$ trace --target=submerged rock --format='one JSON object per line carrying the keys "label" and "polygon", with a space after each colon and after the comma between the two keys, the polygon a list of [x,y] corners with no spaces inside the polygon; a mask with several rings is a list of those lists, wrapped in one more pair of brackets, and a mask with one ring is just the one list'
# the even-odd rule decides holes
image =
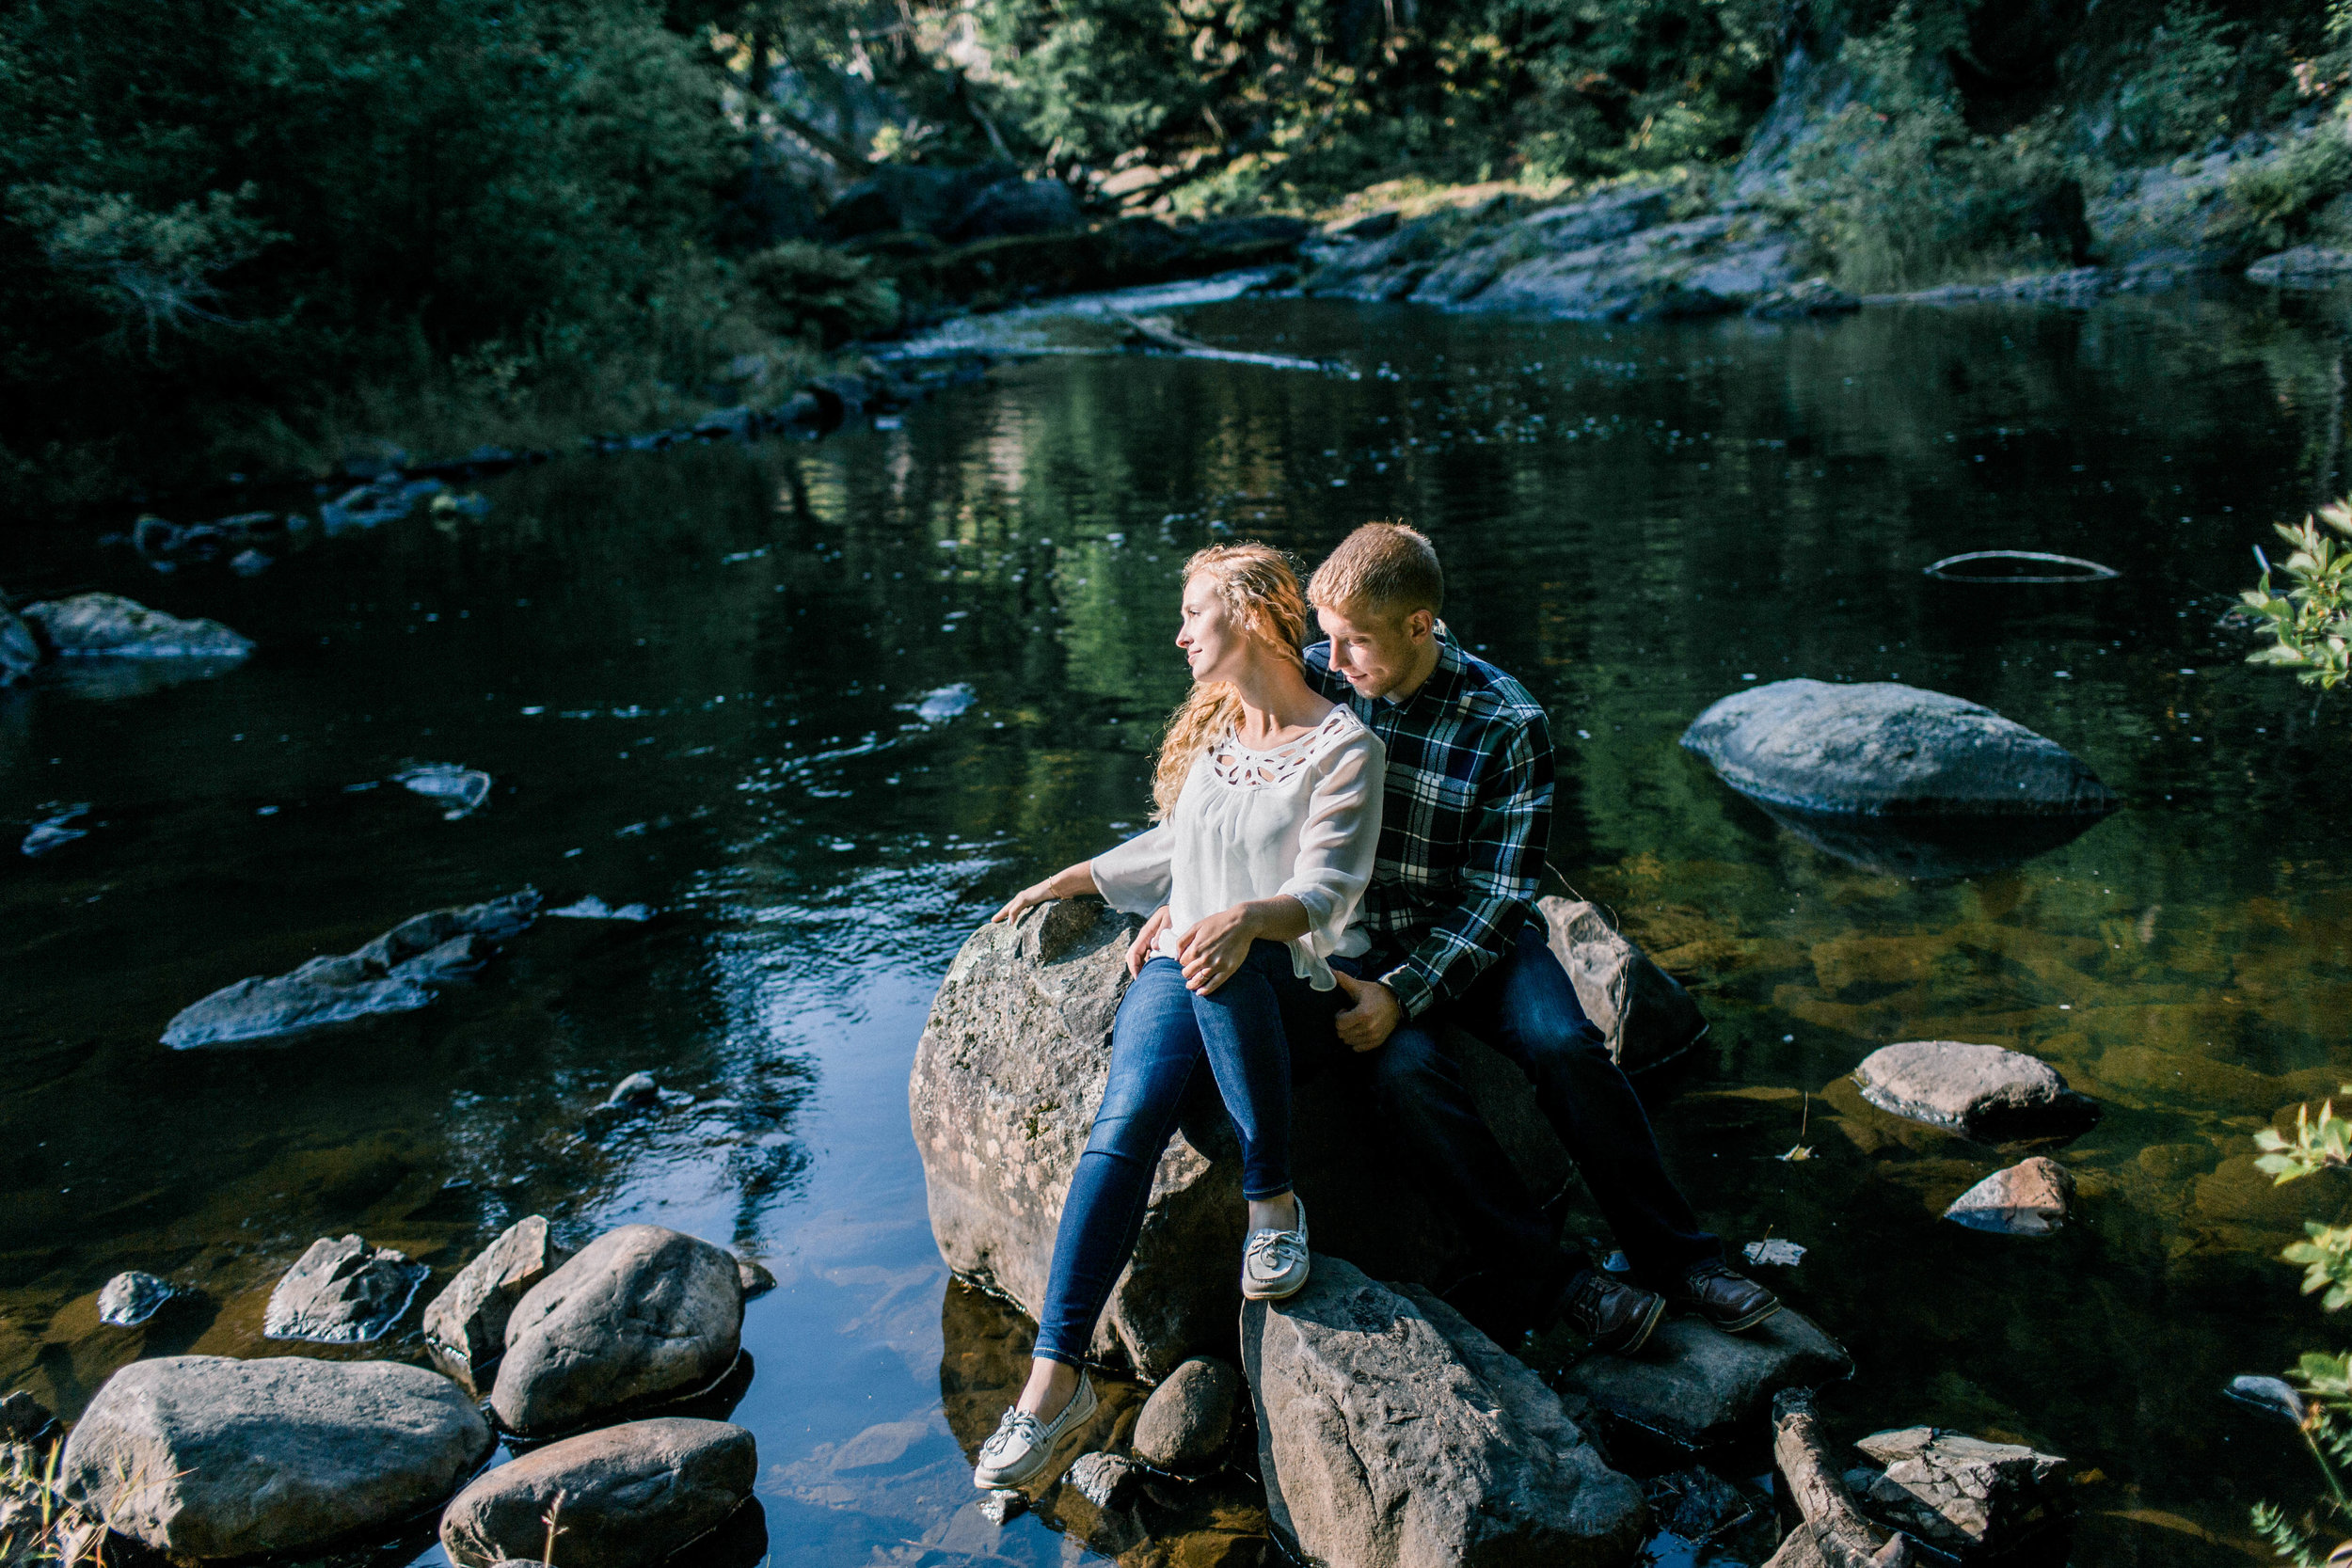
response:
{"label": "submerged rock", "polygon": [[1955,697],[1889,682],[1837,685],[1804,678],[1773,682],[1729,695],[1708,707],[1685,732],[1681,744],[1706,758],[1731,787],[1765,802],[1805,812],[1869,816],[2096,816],[2113,808],[2114,797],[2086,765],[2056,744],[1980,705]]}
{"label": "submerged rock", "polygon": [[608,905],[596,895],[588,895],[568,906],[548,911],[550,918],[619,921],[640,923],[651,920],[654,912],[650,906],[641,902],[633,902],[615,907]]}
{"label": "submerged rock", "polygon": [[2022,1053],[1986,1044],[1948,1041],[1913,1041],[1885,1046],[1867,1056],[1852,1074],[1864,1099],[1883,1111],[1987,1141],[2075,1135],[2099,1118],[2098,1104],[2069,1088],[2064,1078],[2047,1064]]}
{"label": "submerged rock", "polygon": [[115,1529],[157,1551],[197,1560],[294,1552],[410,1520],[449,1496],[490,1449],[490,1431],[462,1389],[436,1372],[388,1362],[338,1363],[299,1356],[240,1360],[203,1354],[135,1361],[108,1378],[68,1437],[59,1471],[65,1491]]}
{"label": "submerged rock", "polygon": [[113,1276],[100,1291],[97,1302],[100,1322],[114,1326],[134,1327],[145,1323],[180,1293],[176,1287],[155,1275],[139,1271],[128,1271]]}
{"label": "submerged rock", "polygon": [[507,1326],[514,1308],[527,1293],[572,1256],[553,1242],[546,1218],[534,1214],[507,1228],[487,1248],[465,1265],[425,1309],[422,1324],[428,1342],[437,1357],[459,1371],[468,1386],[479,1387],[488,1368],[504,1353]]}
{"label": "submerged rock", "polygon": [[1223,1360],[1197,1355],[1179,1366],[1148,1398],[1137,1419],[1132,1440],[1136,1455],[1153,1466],[1179,1475],[1193,1475],[1212,1467],[1221,1455],[1232,1431],[1233,1416],[1244,1387],[1240,1374]]}
{"label": "submerged rock", "polygon": [[362,1343],[381,1338],[398,1321],[431,1270],[391,1248],[372,1248],[357,1234],[316,1240],[273,1289],[265,1312],[264,1334],[266,1338],[324,1343]]}
{"label": "submerged rock", "polygon": [[560,1505],[557,1560],[572,1568],[653,1568],[717,1528],[751,1497],[757,1472],[755,1439],[744,1427],[718,1421],[668,1417],[610,1427],[540,1448],[483,1475],[450,1503],[440,1522],[440,1543],[458,1568],[485,1568],[500,1560],[540,1561],[548,1537],[548,1514]]}
{"label": "submerged rock", "polygon": [[29,677],[41,661],[42,653],[30,629],[8,606],[4,596],[0,596],[0,689]]}
{"label": "submerged rock", "polygon": [[486,800],[495,782],[487,772],[453,764],[425,764],[407,768],[393,777],[410,792],[448,803],[445,818],[458,820],[480,807]]}
{"label": "submerged rock", "polygon": [[643,1109],[660,1103],[660,1092],[658,1082],[651,1072],[640,1070],[627,1076],[616,1085],[603,1103],[605,1109]]}
{"label": "submerged rock", "polygon": [[1104,1451],[1084,1454],[1070,1466],[1065,1478],[1070,1485],[1098,1509],[1109,1510],[1137,1473],[1136,1465],[1125,1457]]}
{"label": "submerged rock", "polygon": [[45,649],[56,657],[165,658],[242,658],[252,651],[252,641],[216,622],[203,619],[183,620],[155,611],[119,595],[94,593],[27,606],[21,613]]}
{"label": "submerged rock", "polygon": [[2074,1177],[2064,1166],[2043,1156],[2032,1156],[2015,1165],[1993,1173],[1956,1199],[1942,1216],[1971,1228],[2017,1235],[2047,1235],[2060,1228],[2071,1210],[2075,1188]]}
{"label": "submerged rock", "polygon": [[775,1289],[778,1282],[773,1273],[758,1260],[737,1256],[736,1262],[739,1280],[745,1301],[757,1298]]}
{"label": "submerged rock", "polygon": [[1844,1349],[1807,1319],[1786,1307],[1756,1328],[1737,1336],[1725,1333],[1693,1317],[1674,1318],[1659,1327],[1638,1358],[1591,1354],[1567,1371],[1565,1386],[1614,1418],[1692,1447],[1706,1447],[1759,1425],[1775,1393],[1789,1387],[1814,1387],[1850,1375],[1853,1364]]}
{"label": "submerged rock", "polygon": [[1261,1470],[1277,1535],[1308,1560],[1366,1568],[1454,1564],[1618,1564],[1630,1559],[1643,1533],[1645,1506],[1637,1484],[1610,1469],[1542,1381],[1432,1296],[1393,1291],[1337,1259],[1317,1256],[1309,1286],[1287,1301],[1250,1303],[1242,1313],[1243,1357],[1259,1417]]}
{"label": "submerged rock", "polygon": [[1708,1023],[1686,990],[1654,963],[1592,903],[1549,896],[1539,900],[1538,909],[1548,928],[1549,947],[1566,971],[1584,1012],[1606,1037],[1613,1058],[1629,1072],[1656,1066],[1686,1051],[1707,1034]]}
{"label": "submerged rock", "polygon": [[2071,1510],[2065,1488],[2065,1459],[2018,1445],[1994,1443],[1931,1426],[1878,1433],[1860,1440],[1855,1447],[1886,1468],[1857,1495],[1864,1509],[1885,1523],[1945,1548],[2002,1552],[2058,1522]]}
{"label": "submerged rock", "polygon": [[529,1291],[516,1306],[507,1323],[507,1347],[490,1399],[491,1408],[507,1430],[529,1436],[560,1433],[592,1418],[659,1400],[695,1393],[719,1380],[737,1360],[742,1318],[742,1291],[734,1257],[704,1241],[656,1226],[631,1224],[605,1233]]}
{"label": "submerged rock", "polygon": [[1659,1528],[1688,1543],[1701,1545],[1750,1518],[1757,1512],[1756,1505],[1727,1481],[1707,1469],[1694,1466],[1649,1479],[1644,1486]]}
{"label": "submerged rock", "polygon": [[16,1389],[0,1398],[0,1443],[30,1443],[40,1437],[56,1422],[55,1415],[27,1390]]}
{"label": "submerged rock", "polygon": [[32,824],[20,847],[22,853],[28,857],[36,857],[52,851],[87,836],[89,830],[69,826],[75,818],[87,815],[92,808],[87,803],[80,803],[52,811],[52,815]]}
{"label": "submerged rock", "polygon": [[497,900],[431,911],[409,920],[349,955],[315,958],[285,975],[242,979],[195,1003],[175,1017],[162,1037],[162,1044],[180,1049],[267,1038],[377,1014],[411,1010],[431,1003],[435,987],[472,974],[496,952],[496,943],[528,927],[539,908],[539,894],[528,889]]}

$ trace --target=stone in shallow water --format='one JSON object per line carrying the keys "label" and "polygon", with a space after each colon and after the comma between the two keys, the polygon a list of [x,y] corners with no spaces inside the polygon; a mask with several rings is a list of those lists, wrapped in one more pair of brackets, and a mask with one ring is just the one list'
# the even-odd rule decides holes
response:
{"label": "stone in shallow water", "polygon": [[745,1300],[755,1299],[773,1290],[777,1284],[776,1276],[764,1264],[755,1259],[742,1258],[739,1256],[736,1260],[739,1280]]}
{"label": "stone in shallow water", "polygon": [[651,1568],[714,1529],[750,1497],[757,1473],[755,1440],[750,1432],[733,1423],[669,1417],[609,1427],[540,1448],[481,1476],[451,1503],[442,1517],[439,1539],[458,1568],[481,1568],[502,1560],[538,1560],[548,1539],[547,1513],[561,1499],[556,1561],[573,1568]]}
{"label": "stone in shallow water", "polygon": [[96,593],[26,606],[21,616],[49,651],[58,657],[159,658],[240,658],[250,653],[254,643],[221,624],[206,619],[183,620],[152,610],[120,595]]}
{"label": "stone in shallow water", "polygon": [[1231,1432],[1235,1408],[1243,1391],[1242,1379],[1232,1367],[1216,1358],[1197,1355],[1179,1366],[1149,1397],[1137,1419],[1133,1437],[1135,1452],[1148,1464],[1178,1475],[1192,1475],[1212,1466],[1221,1454]]}
{"label": "stone in shallow water", "polygon": [[386,1362],[338,1363],[295,1356],[244,1360],[194,1354],[135,1361],[109,1378],[69,1435],[59,1472],[66,1493],[121,1532],[162,1553],[200,1560],[295,1552],[361,1532],[399,1526],[445,1499],[489,1450],[491,1434],[470,1400],[450,1380],[429,1370]]}
{"label": "stone in shallow water", "polygon": [[477,1386],[487,1369],[503,1353],[509,1318],[523,1296],[572,1255],[553,1243],[546,1218],[535,1214],[515,1224],[466,1265],[424,1309],[423,1329],[437,1357],[462,1373],[464,1381]]}
{"label": "stone in shallow water", "polygon": [[144,1323],[179,1294],[177,1289],[158,1276],[139,1271],[126,1271],[111,1278],[100,1292],[97,1305],[101,1321],[110,1325],[129,1327]]}
{"label": "stone in shallow water", "polygon": [[1709,706],[1686,731],[1680,743],[1708,759],[1729,785],[1756,800],[1808,812],[1869,815],[2097,816],[2114,808],[2114,797],[2086,765],[2055,743],[1972,702],[1895,683],[1836,684],[1800,679],[1772,682],[1735,693]]}
{"label": "stone in shallow water", "polygon": [[1869,1054],[1852,1073],[1863,1098],[1883,1111],[1988,1141],[2076,1134],[2099,1118],[2097,1104],[2071,1089],[2057,1069],[2030,1055],[1993,1045],[1950,1041],[1908,1041],[1884,1047]]}
{"label": "stone in shallow water", "polygon": [[499,942],[529,927],[538,909],[541,895],[529,888],[498,900],[431,911],[412,918],[350,954],[315,958],[284,975],[250,977],[227,986],[183,1009],[166,1029],[161,1043],[176,1050],[267,1038],[379,1014],[417,1009],[432,1003],[435,986],[463,977],[482,966]]}
{"label": "stone in shallow water", "polygon": [[1674,1318],[1659,1327],[1637,1359],[1592,1354],[1568,1370],[1566,1386],[1610,1415],[1692,1447],[1703,1447],[1739,1435],[1742,1428],[1759,1431],[1772,1395],[1785,1388],[1817,1386],[1850,1375],[1853,1365],[1844,1349],[1809,1321],[1786,1307],[1756,1328],[1739,1335],[1726,1334],[1693,1317]]}
{"label": "stone in shallow water", "polygon": [[1607,1039],[1612,1057],[1629,1072],[1657,1065],[1685,1052],[1708,1033],[1708,1022],[1685,988],[1658,967],[1592,903],[1549,896],[1538,901],[1551,951],[1567,972],[1583,1010]]}
{"label": "stone in shallow water", "polygon": [[2068,1216],[2075,1191],[2074,1177],[2065,1167],[2045,1157],[2036,1156],[1992,1174],[1962,1195],[1946,1210],[1943,1217],[1972,1228],[2013,1235],[2047,1235],[2058,1230]]}
{"label": "stone in shallow water", "polygon": [[495,782],[485,771],[453,764],[424,764],[408,768],[394,776],[410,792],[449,804],[444,817],[454,820],[469,815],[486,800]]}
{"label": "stone in shallow water", "polygon": [[431,1269],[390,1248],[371,1249],[360,1236],[348,1234],[340,1239],[322,1238],[314,1242],[274,1288],[265,1310],[264,1332],[266,1338],[324,1343],[361,1343],[383,1337],[404,1313]]}
{"label": "stone in shallow water", "polygon": [[1250,1302],[1242,1312],[1243,1360],[1259,1414],[1261,1470],[1277,1532],[1307,1559],[1357,1568],[1400,1568],[1406,1564],[1544,1562],[1572,1567],[1627,1561],[1640,1540],[1645,1506],[1637,1484],[1609,1469],[1542,1380],[1432,1296],[1394,1291],[1337,1259],[1317,1255],[1309,1286],[1284,1302]]}
{"label": "stone in shallow water", "polygon": [[1695,1466],[1653,1478],[1644,1484],[1660,1528],[1688,1543],[1702,1544],[1745,1521],[1756,1512],[1755,1505],[1733,1485],[1709,1470]]}
{"label": "stone in shallow water", "polygon": [[993,1525],[1001,1527],[1026,1511],[1027,1499],[1026,1495],[1015,1489],[1000,1489],[988,1492],[977,1505],[980,1513]]}
{"label": "stone in shallow water", "polygon": [[1133,1462],[1121,1456],[1098,1451],[1083,1455],[1072,1465],[1064,1479],[1098,1509],[1110,1509],[1119,1495],[1138,1472]]}
{"label": "stone in shallow water", "polygon": [[658,1082],[651,1072],[640,1070],[628,1075],[612,1089],[603,1103],[605,1108],[612,1109],[625,1108],[635,1109],[648,1107],[659,1102],[660,1093]]}
{"label": "stone in shallow water", "polygon": [[707,1242],[656,1226],[630,1224],[603,1234],[524,1296],[507,1322],[507,1348],[490,1398],[491,1408],[508,1430],[525,1435],[560,1433],[595,1418],[660,1399],[686,1396],[711,1386],[736,1362],[740,1338],[742,1292],[734,1257]]}
{"label": "stone in shallow water", "polygon": [[50,816],[33,824],[20,846],[22,853],[28,857],[39,856],[87,836],[88,830],[68,825],[75,818],[86,815],[92,809],[87,802],[54,810]]}
{"label": "stone in shallow water", "polygon": [[0,1442],[31,1442],[48,1429],[55,1420],[55,1416],[27,1390],[17,1389],[0,1398]]}
{"label": "stone in shallow water", "polygon": [[2002,1551],[2056,1522],[2069,1510],[2064,1476],[2066,1460],[2019,1445],[1994,1443],[1931,1426],[1878,1433],[1860,1440],[1855,1447],[1886,1468],[1858,1497],[1865,1509],[1883,1521],[1945,1547]]}

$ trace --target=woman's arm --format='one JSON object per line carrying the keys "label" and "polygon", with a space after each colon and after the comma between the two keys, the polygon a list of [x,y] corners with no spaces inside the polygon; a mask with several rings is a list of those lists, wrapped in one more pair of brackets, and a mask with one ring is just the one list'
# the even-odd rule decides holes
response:
{"label": "woman's arm", "polygon": [[1099,895],[1091,861],[1074,863],[1021,891],[991,918],[995,922],[1016,920],[1030,908],[1045,902],[1087,895]]}
{"label": "woman's arm", "polygon": [[1287,942],[1306,934],[1311,925],[1307,908],[1298,898],[1284,895],[1239,903],[1198,921],[1178,940],[1180,959],[1188,989],[1204,995],[1214,993],[1240,968],[1254,940]]}

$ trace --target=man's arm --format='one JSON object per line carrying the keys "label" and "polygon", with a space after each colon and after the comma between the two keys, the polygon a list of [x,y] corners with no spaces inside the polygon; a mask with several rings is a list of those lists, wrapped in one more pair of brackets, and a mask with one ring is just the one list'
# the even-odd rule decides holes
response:
{"label": "man's arm", "polygon": [[1503,958],[1538,895],[1546,862],[1555,772],[1548,729],[1539,718],[1514,724],[1481,782],[1474,823],[1460,870],[1462,899],[1440,918],[1401,964],[1378,978],[1395,994],[1404,1018],[1415,1018],[1431,1006],[1458,998],[1484,971]]}

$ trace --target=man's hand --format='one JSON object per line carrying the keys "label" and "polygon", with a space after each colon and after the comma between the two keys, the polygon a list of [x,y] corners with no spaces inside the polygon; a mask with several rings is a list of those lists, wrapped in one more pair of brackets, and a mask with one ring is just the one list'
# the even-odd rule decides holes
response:
{"label": "man's hand", "polygon": [[1126,967],[1131,979],[1139,974],[1140,968],[1153,957],[1157,941],[1170,922],[1169,906],[1162,905],[1148,920],[1126,953]]}
{"label": "man's hand", "polygon": [[1334,978],[1354,1004],[1335,1018],[1335,1027],[1340,1038],[1359,1053],[1380,1048],[1403,1020],[1401,1006],[1394,993],[1381,982],[1357,979],[1334,968]]}

